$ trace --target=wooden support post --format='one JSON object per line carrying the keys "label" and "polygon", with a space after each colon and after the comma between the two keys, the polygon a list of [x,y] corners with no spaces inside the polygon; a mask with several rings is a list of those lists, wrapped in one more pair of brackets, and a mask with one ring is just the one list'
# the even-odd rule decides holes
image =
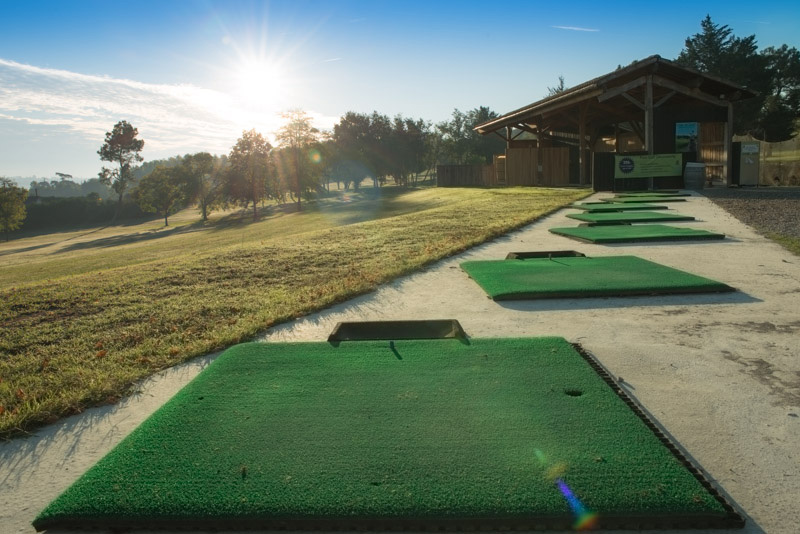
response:
{"label": "wooden support post", "polygon": [[[654,152],[654,127],[653,123],[654,117],[653,88],[653,76],[648,74],[646,84],[645,109],[645,143],[648,154],[653,156]],[[652,190],[654,187],[654,181],[651,176],[648,180],[648,189]]]}
{"label": "wooden support post", "polygon": [[588,108],[588,103],[581,103],[579,107],[579,184],[583,185],[585,182],[588,166],[587,167],[586,146],[586,119]]}
{"label": "wooden support post", "polygon": [[724,139],[725,161],[723,169],[723,176],[725,177],[726,185],[730,186],[733,182],[732,172],[733,166],[732,136],[733,132],[733,104],[728,101],[727,108],[727,120],[724,131]]}
{"label": "wooden support post", "polygon": [[510,148],[510,143],[512,139],[512,127],[507,125],[506,130],[507,148]]}

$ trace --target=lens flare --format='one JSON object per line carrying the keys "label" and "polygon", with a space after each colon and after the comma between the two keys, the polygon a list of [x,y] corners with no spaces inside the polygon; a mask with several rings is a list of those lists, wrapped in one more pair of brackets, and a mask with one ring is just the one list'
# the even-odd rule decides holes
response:
{"label": "lens flare", "polygon": [[[582,502],[562,478],[567,469],[567,465],[561,461],[548,467],[545,473],[545,477],[554,483],[564,497],[572,512],[575,517],[573,528],[579,531],[590,530],[596,527],[598,522],[599,514],[589,511]],[[535,449],[534,454],[541,465],[546,467],[549,462],[543,452],[539,449]]]}
{"label": "lens flare", "polygon": [[558,488],[566,500],[576,518],[573,528],[576,530],[588,530],[593,528],[597,523],[598,515],[588,510],[578,497],[574,493],[571,489],[562,479],[558,478],[555,482]]}
{"label": "lens flare", "polygon": [[314,149],[313,149],[309,151],[309,158],[311,162],[317,164],[321,163],[322,159],[322,156],[318,150]]}

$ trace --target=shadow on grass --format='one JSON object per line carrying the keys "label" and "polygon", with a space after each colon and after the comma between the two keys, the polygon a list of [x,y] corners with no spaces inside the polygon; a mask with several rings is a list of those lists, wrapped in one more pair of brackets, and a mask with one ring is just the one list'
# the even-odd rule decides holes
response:
{"label": "shadow on grass", "polygon": [[202,220],[188,225],[172,227],[167,229],[160,229],[147,232],[140,232],[133,234],[125,234],[106,237],[93,240],[75,243],[61,248],[60,250],[53,252],[53,254],[59,254],[67,252],[97,248],[106,248],[154,240],[176,235],[206,230],[209,228]]}
{"label": "shadow on grass", "polygon": [[5,256],[21,253],[28,252],[39,249],[48,247],[52,245],[52,243],[46,243],[44,244],[36,245],[32,246],[8,250],[0,252],[0,257]]}
{"label": "shadow on grass", "polygon": [[315,215],[330,218],[336,222],[331,226],[342,226],[395,216],[430,208],[430,201],[418,201],[400,200],[403,196],[421,188],[406,188],[388,187],[377,189],[361,189],[357,191],[341,191],[316,199],[303,201],[300,210],[295,202],[259,207],[257,220],[253,218],[252,208],[244,208],[218,219],[210,230],[217,231],[246,226],[295,214]]}

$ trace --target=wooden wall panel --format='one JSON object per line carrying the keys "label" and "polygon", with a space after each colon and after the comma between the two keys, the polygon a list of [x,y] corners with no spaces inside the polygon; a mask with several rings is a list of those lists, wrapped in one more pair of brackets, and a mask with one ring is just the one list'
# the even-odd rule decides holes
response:
{"label": "wooden wall panel", "polygon": [[558,148],[545,148],[541,149],[542,178],[541,185],[554,187],[567,186],[570,184],[569,177],[570,164],[569,157],[569,148],[563,147]]}
{"label": "wooden wall panel", "polygon": [[494,172],[493,165],[439,165],[437,168],[437,185],[440,187],[454,187],[485,186],[492,185]]}
{"label": "wooden wall panel", "polygon": [[510,186],[531,186],[536,184],[536,177],[538,166],[538,158],[537,149],[533,148],[508,148],[506,155],[506,183]]}
{"label": "wooden wall panel", "polygon": [[698,161],[702,162],[706,164],[706,180],[720,179],[724,180],[723,171],[726,160],[725,143],[725,123],[719,122],[701,122],[699,130],[699,148]]}

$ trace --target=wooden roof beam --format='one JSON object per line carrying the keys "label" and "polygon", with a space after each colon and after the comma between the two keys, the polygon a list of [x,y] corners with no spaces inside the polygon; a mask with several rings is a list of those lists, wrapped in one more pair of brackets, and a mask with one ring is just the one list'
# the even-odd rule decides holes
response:
{"label": "wooden roof beam", "polygon": [[623,93],[620,95],[636,106],[641,110],[645,111],[645,105],[629,94],[627,93]]}
{"label": "wooden roof beam", "polygon": [[[538,134],[539,130],[526,124],[517,124],[512,127],[523,131],[528,132],[534,134]],[[517,137],[519,136],[515,136],[515,138]]]}
{"label": "wooden roof beam", "polygon": [[660,98],[654,105],[655,109],[659,107],[666,102],[673,96],[678,93],[674,89],[667,94]]}
{"label": "wooden roof beam", "polygon": [[[607,104],[603,104],[595,103],[594,106],[599,109],[603,111],[607,114],[611,116],[611,120],[618,118],[621,118],[627,121],[636,120],[640,120],[641,118],[639,114],[628,112],[621,108],[616,106],[611,106]],[[610,125],[614,122],[609,122]]]}
{"label": "wooden roof beam", "polygon": [[612,89],[603,91],[604,92],[597,97],[597,101],[601,103],[621,95],[623,95],[632,89],[642,86],[646,83],[646,76],[642,76],[632,81]]}
{"label": "wooden roof beam", "polygon": [[509,140],[505,135],[501,134],[499,130],[494,131],[492,133],[496,135],[505,141],[508,142]]}
{"label": "wooden roof beam", "polygon": [[653,83],[657,85],[671,90],[710,104],[725,107],[729,103],[702,92],[698,89],[690,89],[685,86],[658,76],[653,75]]}

